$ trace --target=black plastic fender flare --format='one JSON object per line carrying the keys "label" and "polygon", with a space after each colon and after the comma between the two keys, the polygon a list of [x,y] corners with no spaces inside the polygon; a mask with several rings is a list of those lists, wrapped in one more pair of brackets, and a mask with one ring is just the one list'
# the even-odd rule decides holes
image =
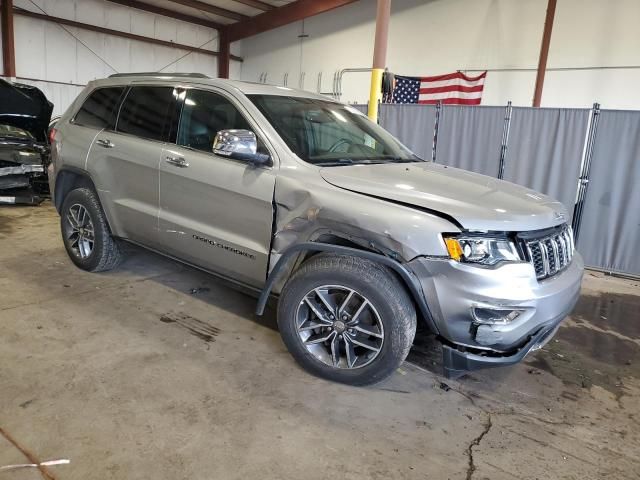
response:
{"label": "black plastic fender flare", "polygon": [[265,307],[274,285],[281,276],[286,265],[293,256],[305,251],[328,252],[362,257],[384,265],[392,269],[402,278],[418,308],[432,332],[437,335],[439,333],[432,316],[419,281],[413,273],[398,261],[386,256],[368,251],[344,246],[315,242],[304,242],[292,246],[283,252],[280,258],[268,276],[266,283],[260,294],[255,312],[260,317],[264,312]]}

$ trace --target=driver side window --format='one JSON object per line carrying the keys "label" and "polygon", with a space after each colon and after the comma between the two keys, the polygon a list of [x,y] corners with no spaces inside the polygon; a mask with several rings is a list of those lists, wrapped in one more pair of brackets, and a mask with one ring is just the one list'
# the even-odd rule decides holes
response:
{"label": "driver side window", "polygon": [[311,150],[318,154],[345,152],[355,153],[361,150],[361,146],[365,145],[380,152],[380,148],[376,143],[374,139],[366,133],[360,130],[354,129],[342,122],[343,116],[338,112],[327,112],[319,111],[317,112],[309,112],[307,121],[313,144]]}
{"label": "driver side window", "polygon": [[177,144],[183,146],[211,153],[214,139],[218,131],[228,129],[243,129],[252,130],[248,122],[232,103],[224,97],[213,92],[194,89],[188,89],[186,93],[177,136]]}

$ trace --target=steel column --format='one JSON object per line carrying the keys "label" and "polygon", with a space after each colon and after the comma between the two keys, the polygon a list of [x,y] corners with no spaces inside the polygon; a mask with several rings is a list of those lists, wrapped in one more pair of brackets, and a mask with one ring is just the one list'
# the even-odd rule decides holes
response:
{"label": "steel column", "polygon": [[548,4],[547,8],[544,28],[540,53],[536,81],[533,103],[533,107],[540,107],[546,69],[548,55],[555,13],[557,0],[548,0]]}
{"label": "steel column", "polygon": [[220,78],[229,79],[230,59],[231,57],[230,50],[229,31],[225,28],[219,29],[219,52],[217,60],[218,64],[218,77]]}
{"label": "steel column", "polygon": [[439,129],[440,118],[442,107],[442,101],[438,101],[436,105],[436,111],[434,124],[434,128],[432,148],[432,160],[435,164],[436,161],[437,153],[438,133]]}
{"label": "steel column", "polygon": [[600,104],[594,102],[587,135],[584,157],[579,178],[579,182],[575,208],[573,214],[572,225],[574,236],[574,243],[577,245],[584,206],[589,180],[591,166],[600,112]]}
{"label": "steel column", "polygon": [[383,73],[386,65],[386,60],[390,12],[391,0],[378,0],[377,4],[375,37],[372,69],[371,76],[370,93],[368,111],[369,118],[377,122],[378,116],[378,106],[382,96],[381,90]]}
{"label": "steel column", "polygon": [[13,0],[0,0],[1,4],[0,9],[0,15],[2,35],[2,51],[4,74],[7,77],[16,77],[15,56],[14,34],[13,15]]}
{"label": "steel column", "polygon": [[502,179],[504,178],[505,161],[508,144],[508,140],[510,129],[511,118],[512,108],[512,102],[509,100],[505,110],[505,115],[502,139],[500,153],[499,169],[497,178]]}

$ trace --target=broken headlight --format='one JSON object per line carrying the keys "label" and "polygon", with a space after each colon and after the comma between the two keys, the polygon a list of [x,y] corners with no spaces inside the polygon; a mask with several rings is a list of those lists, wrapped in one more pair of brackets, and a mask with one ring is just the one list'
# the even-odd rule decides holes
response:
{"label": "broken headlight", "polygon": [[514,242],[506,238],[494,237],[474,236],[464,235],[444,236],[444,240],[450,257],[456,261],[468,263],[473,263],[485,265],[494,265],[500,262],[516,262],[521,260]]}

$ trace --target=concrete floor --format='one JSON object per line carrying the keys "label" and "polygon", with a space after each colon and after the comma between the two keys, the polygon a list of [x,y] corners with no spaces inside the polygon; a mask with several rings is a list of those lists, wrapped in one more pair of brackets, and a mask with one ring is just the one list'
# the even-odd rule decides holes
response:
{"label": "concrete floor", "polygon": [[127,260],[118,270],[103,274],[84,273],[71,265],[61,244],[56,213],[47,203],[39,207],[0,208],[0,466],[28,462],[18,446],[38,461],[69,459],[68,465],[0,472],[0,479],[241,479],[403,478],[464,479],[637,479],[640,473],[640,288],[638,282],[587,273],[581,302],[550,345],[516,367],[476,373],[458,382],[441,379],[429,341],[419,337],[409,361],[387,382],[367,389],[327,383],[302,371],[288,354],[276,330],[273,310],[262,321],[253,316],[254,300],[197,271],[130,246]]}

